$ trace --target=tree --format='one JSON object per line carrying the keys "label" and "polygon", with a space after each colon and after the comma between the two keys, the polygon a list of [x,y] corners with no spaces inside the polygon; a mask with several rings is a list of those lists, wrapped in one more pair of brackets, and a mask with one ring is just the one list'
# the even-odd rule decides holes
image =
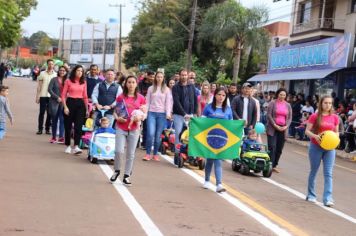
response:
{"label": "tree", "polygon": [[43,37],[40,42],[38,46],[38,53],[39,55],[43,55],[47,54],[48,51],[51,46],[51,41],[49,37]]}
{"label": "tree", "polygon": [[93,18],[89,17],[87,17],[85,21],[87,24],[97,24],[101,22],[98,20],[94,20]]}
{"label": "tree", "polygon": [[[199,29],[199,39],[211,39],[214,44],[221,46],[225,45],[226,48],[231,49],[233,57],[233,82],[237,82],[240,65],[241,55],[242,49],[256,42],[256,40],[267,39],[267,33],[261,26],[268,20],[268,12],[266,8],[262,7],[245,8],[240,4],[233,0],[228,0],[223,3],[217,4],[209,9],[203,17],[203,21]],[[258,46],[265,46],[267,42],[260,42],[255,45]]]}
{"label": "tree", "polygon": [[1,31],[0,38],[0,47],[3,48],[11,47],[16,44],[21,35],[21,23],[26,17],[30,15],[31,9],[36,7],[38,1],[34,0],[0,0],[0,33]]}

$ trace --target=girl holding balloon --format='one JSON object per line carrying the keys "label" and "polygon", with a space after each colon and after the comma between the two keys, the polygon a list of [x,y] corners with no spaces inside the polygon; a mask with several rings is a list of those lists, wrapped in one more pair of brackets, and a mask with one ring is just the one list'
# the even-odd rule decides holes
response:
{"label": "girl holding balloon", "polygon": [[324,185],[323,202],[325,206],[330,207],[334,205],[332,194],[332,181],[333,169],[335,161],[335,149],[339,143],[338,136],[339,136],[338,132],[339,118],[333,111],[333,100],[331,96],[325,96],[320,99],[318,106],[318,112],[311,115],[308,121],[305,134],[311,139],[309,147],[309,151],[310,171],[308,181],[308,194],[305,200],[316,203],[315,180],[321,161],[323,161]]}

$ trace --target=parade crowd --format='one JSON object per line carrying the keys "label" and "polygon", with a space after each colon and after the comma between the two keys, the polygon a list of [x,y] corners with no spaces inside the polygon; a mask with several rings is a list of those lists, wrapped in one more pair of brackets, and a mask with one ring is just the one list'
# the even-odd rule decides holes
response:
{"label": "parade crowd", "polygon": [[[35,101],[39,104],[37,135],[45,133],[51,136],[49,143],[65,144],[64,153],[77,155],[81,153],[80,143],[84,137],[83,127],[100,132],[110,132],[116,134],[114,172],[110,180],[114,183],[121,174],[121,167],[124,163],[123,184],[132,185],[131,179],[137,145],[146,152],[141,158],[145,161],[159,161],[159,148],[161,144],[161,134],[164,129],[173,125],[175,130],[175,145],[181,141],[179,136],[187,121],[192,117],[205,117],[218,119],[245,120],[244,133],[250,137],[255,136],[254,129],[257,122],[265,124],[269,151],[273,166],[273,172],[280,173],[278,166],[287,137],[310,141],[309,153],[311,170],[309,175],[307,201],[316,202],[314,187],[316,174],[322,160],[323,164],[325,182],[323,200],[325,206],[332,206],[332,171],[335,159],[335,150],[327,151],[320,148],[320,133],[326,130],[332,130],[340,136],[341,141],[339,147],[347,152],[355,152],[356,102],[350,94],[345,101],[341,101],[334,95],[320,97],[316,95],[306,97],[302,94],[289,93],[283,87],[275,91],[261,92],[256,90],[253,85],[247,82],[239,86],[233,82],[227,87],[206,81],[197,84],[195,71],[181,70],[171,78],[167,79],[163,72],[148,71],[139,75],[124,75],[111,69],[101,72],[97,65],[91,65],[87,71],[81,64],[70,68],[66,63],[55,71],[53,60],[48,59],[47,68],[38,75]],[[221,160],[207,159],[205,170],[205,178],[204,189],[210,186],[210,174],[214,166],[216,181],[216,192],[223,192]],[[13,120],[7,100],[9,88],[2,85],[0,96],[0,140],[5,132],[6,115]],[[175,165],[179,150],[175,149]],[[261,135],[255,138],[262,142]]]}

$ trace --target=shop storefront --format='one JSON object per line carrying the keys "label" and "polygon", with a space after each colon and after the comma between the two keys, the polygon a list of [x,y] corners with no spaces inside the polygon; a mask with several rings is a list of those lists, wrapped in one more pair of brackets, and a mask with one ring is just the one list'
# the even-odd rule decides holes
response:
{"label": "shop storefront", "polygon": [[341,99],[345,94],[345,89],[356,89],[356,67],[350,67],[352,59],[350,56],[351,34],[344,34],[343,36],[328,38],[322,40],[282,47],[272,48],[269,53],[269,62],[267,74],[263,74],[257,75],[249,79],[250,82],[258,82],[279,81],[291,92],[302,93],[306,95],[319,94],[329,94],[334,91]]}

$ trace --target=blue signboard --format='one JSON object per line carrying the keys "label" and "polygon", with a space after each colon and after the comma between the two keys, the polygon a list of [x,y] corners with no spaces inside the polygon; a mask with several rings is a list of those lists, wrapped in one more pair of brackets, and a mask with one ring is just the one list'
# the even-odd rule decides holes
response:
{"label": "blue signboard", "polygon": [[295,71],[317,70],[322,69],[340,68],[347,67],[348,55],[350,44],[351,36],[349,33],[342,36],[329,38],[321,40],[291,46],[281,47],[271,49],[269,53],[269,60],[268,73],[290,72]]}

